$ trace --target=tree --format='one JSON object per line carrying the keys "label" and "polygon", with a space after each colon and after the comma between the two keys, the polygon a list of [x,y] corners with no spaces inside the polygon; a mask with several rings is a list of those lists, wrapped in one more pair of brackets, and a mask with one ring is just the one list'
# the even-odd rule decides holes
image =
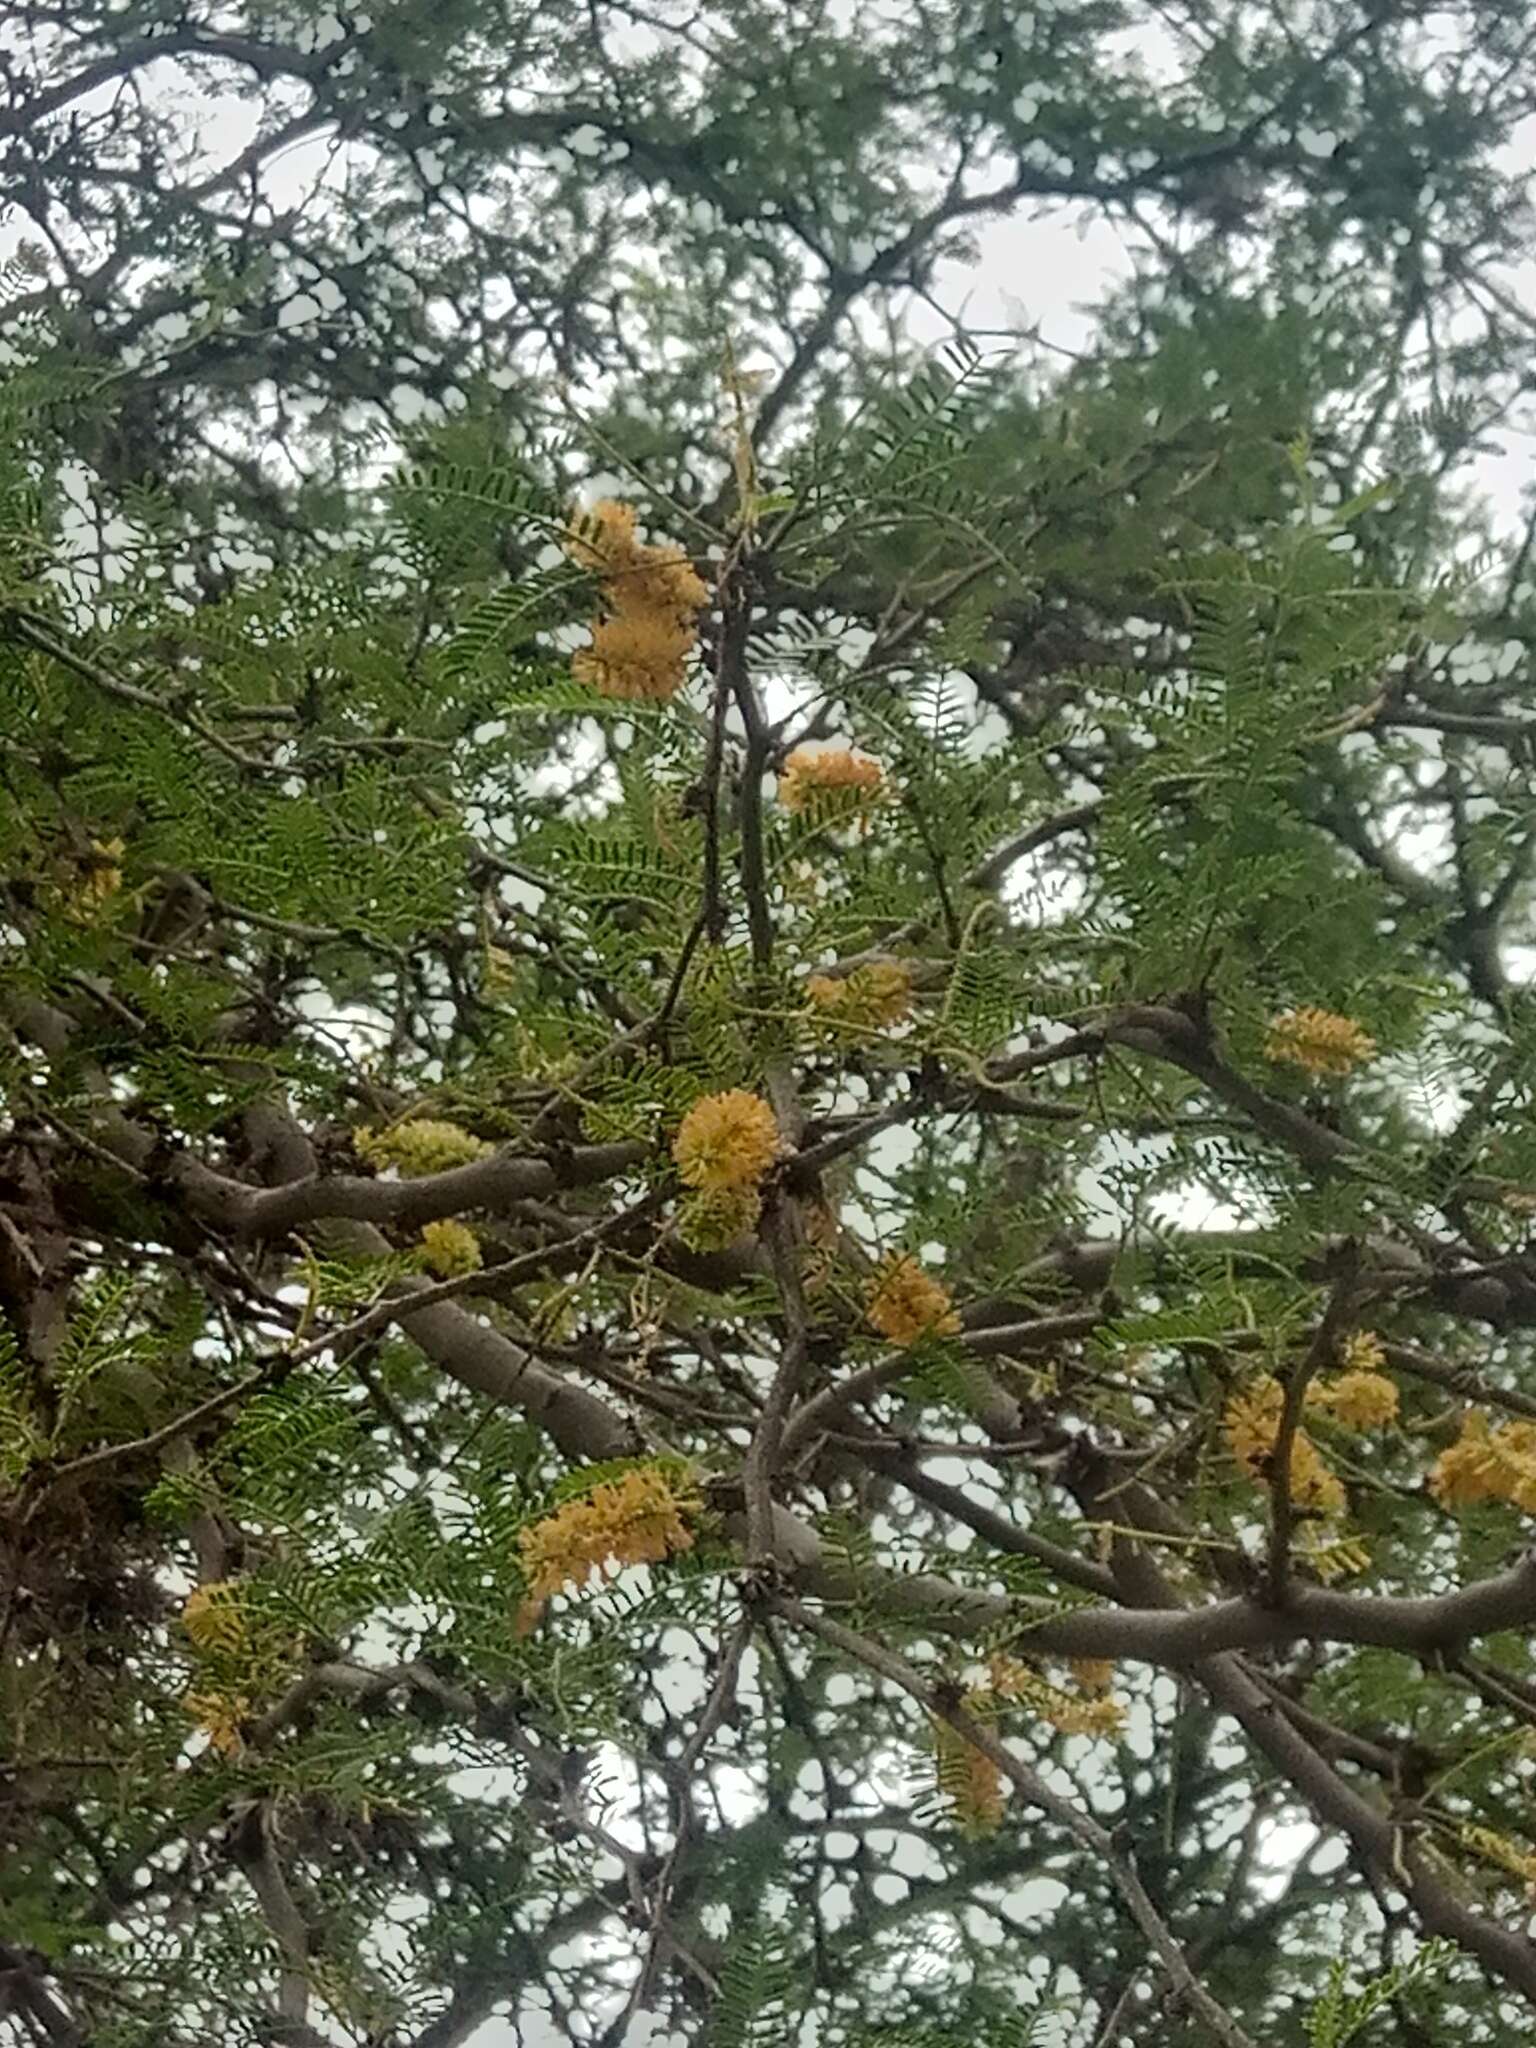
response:
{"label": "tree", "polygon": [[[1536,1591],[1519,1523],[1536,1502],[1531,1015],[1516,956],[1531,833],[1525,548],[1448,573],[1482,525],[1452,494],[1457,464],[1518,398],[1523,319],[1501,276],[1527,222],[1495,152],[1531,98],[1527,30],[1511,9],[1470,9],[1440,62],[1408,10],[1185,25],[1176,88],[1109,71],[1119,14],[914,10],[840,28],[820,12],[462,9],[289,23],[273,11],[31,9],[11,76],[15,193],[33,223],[14,286],[3,462],[4,1049],[0,1607],[5,1686],[0,2022],[16,2040],[457,2043],[509,2012],[536,2038],[984,2042],[1508,2038],[1536,1995],[1522,1896],[1536,1868],[1524,1814]],[[923,360],[897,324],[967,222],[1045,192],[1140,218],[1158,265],[1108,311],[1101,348],[1061,372],[965,343]],[[228,168],[181,156],[144,71],[255,78],[254,138]],[[267,159],[326,133],[364,184],[295,201],[268,250]],[[411,386],[446,402],[376,438],[409,356]],[[621,228],[657,255],[624,274]]]}

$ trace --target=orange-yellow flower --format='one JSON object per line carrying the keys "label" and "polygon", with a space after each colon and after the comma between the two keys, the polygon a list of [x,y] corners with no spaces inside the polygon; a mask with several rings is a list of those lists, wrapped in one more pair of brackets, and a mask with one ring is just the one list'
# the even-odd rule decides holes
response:
{"label": "orange-yellow flower", "polygon": [[568,552],[583,567],[601,575],[627,562],[638,544],[635,535],[636,515],[633,507],[619,500],[603,499],[581,516],[581,526],[572,528],[566,543]]}
{"label": "orange-yellow flower", "polygon": [[770,1104],[746,1090],[732,1090],[702,1098],[693,1104],[682,1120],[672,1150],[683,1180],[691,1186],[716,1192],[754,1188],[773,1164],[781,1149],[778,1128]]}
{"label": "orange-yellow flower", "polygon": [[858,967],[841,977],[812,974],[805,983],[807,997],[830,1021],[851,1023],[879,1030],[904,1020],[911,1007],[912,979],[909,970],[899,961],[876,961]]}
{"label": "orange-yellow flower", "polygon": [[1272,1061],[1292,1063],[1315,1075],[1344,1076],[1377,1053],[1376,1042],[1353,1020],[1317,1007],[1304,1006],[1272,1019],[1265,1045],[1265,1056]]}
{"label": "orange-yellow flower", "polygon": [[1339,1422],[1356,1429],[1370,1429],[1384,1426],[1395,1420],[1399,1409],[1399,1391],[1394,1381],[1384,1374],[1366,1369],[1344,1371],[1331,1379],[1311,1382],[1307,1390],[1307,1404],[1324,1410]]}
{"label": "orange-yellow flower", "polygon": [[993,1698],[1020,1702],[1061,1733],[1103,1738],[1120,1733],[1126,1722],[1124,1705],[1104,1695],[1114,1665],[1098,1660],[1081,1660],[1081,1668],[1095,1682],[1086,1686],[1100,1696],[1091,1698],[1074,1697],[1048,1681],[1028,1663],[1007,1653],[995,1653],[989,1663],[989,1692]]}
{"label": "orange-yellow flower", "polygon": [[669,615],[624,610],[593,623],[591,647],[577,651],[572,658],[572,673],[576,680],[593,686],[600,694],[617,700],[667,702],[678,692],[685,678],[685,663],[697,637],[692,627]]}
{"label": "orange-yellow flower", "polygon": [[[1278,1381],[1267,1376],[1231,1398],[1224,1414],[1224,1431],[1231,1454],[1251,1479],[1267,1484],[1268,1468],[1278,1437],[1285,1394]],[[1292,1441],[1289,1476],[1289,1495],[1295,1503],[1322,1513],[1336,1512],[1345,1505],[1344,1489],[1304,1430],[1297,1428]]]}
{"label": "orange-yellow flower", "polygon": [[687,1519],[698,1514],[701,1504],[691,1487],[658,1465],[637,1466],[613,1480],[601,1482],[520,1531],[518,1545],[528,1591],[516,1621],[520,1635],[533,1626],[551,1596],[565,1587],[581,1589],[594,1573],[640,1563],[655,1563],[692,1548],[695,1540]]}
{"label": "orange-yellow flower", "polygon": [[1427,1479],[1431,1491],[1444,1507],[1460,1507],[1491,1499],[1502,1499],[1528,1513],[1536,1514],[1536,1422],[1520,1421],[1501,1424],[1495,1431],[1482,1411],[1469,1410],[1464,1417],[1459,1441],[1440,1454]]}
{"label": "orange-yellow flower", "polygon": [[570,535],[566,544],[573,558],[602,579],[604,615],[593,623],[591,646],[572,657],[572,674],[612,699],[667,702],[685,681],[687,659],[698,639],[697,616],[709,601],[709,591],[679,548],[647,545],[636,540],[634,509],[616,500],[603,500]]}
{"label": "orange-yellow flower", "polygon": [[866,1314],[871,1326],[895,1345],[910,1346],[926,1335],[952,1335],[961,1328],[947,1289],[910,1255],[896,1255],[886,1260],[869,1299]]}
{"label": "orange-yellow flower", "polygon": [[841,815],[867,804],[881,791],[884,773],[878,761],[847,748],[818,749],[801,745],[789,755],[779,780],[778,795],[788,809],[821,817]]}

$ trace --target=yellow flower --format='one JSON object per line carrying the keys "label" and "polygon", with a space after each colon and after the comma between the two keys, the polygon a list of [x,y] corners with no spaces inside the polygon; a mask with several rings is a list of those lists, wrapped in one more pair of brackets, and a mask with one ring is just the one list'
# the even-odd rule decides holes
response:
{"label": "yellow flower", "polygon": [[1491,1431],[1487,1415],[1472,1409],[1464,1416],[1459,1441],[1440,1454],[1429,1474],[1428,1486],[1439,1502],[1447,1508],[1461,1507],[1492,1499],[1502,1499],[1528,1513],[1536,1513],[1536,1422],[1511,1422]]}
{"label": "yellow flower", "polygon": [[[985,1752],[959,1734],[950,1724],[935,1717],[932,1722],[937,1789],[949,1802],[963,1833],[980,1836],[994,1832],[1002,1819],[1004,1799],[1004,1777],[998,1765]],[[972,1696],[964,1704],[974,1714],[982,1703]]]}
{"label": "yellow flower", "polygon": [[1386,1353],[1382,1340],[1376,1332],[1356,1330],[1345,1339],[1340,1348],[1340,1369],[1346,1372],[1384,1373],[1386,1369]]}
{"label": "yellow flower", "polygon": [[427,1175],[471,1163],[489,1154],[494,1148],[450,1121],[428,1118],[405,1119],[379,1132],[361,1128],[353,1135],[357,1151],[375,1167],[396,1166],[405,1177]]}
{"label": "yellow flower", "polygon": [[867,805],[882,790],[883,771],[878,761],[847,748],[815,749],[802,745],[788,757],[778,783],[779,798],[788,809],[821,817],[842,815]]}
{"label": "yellow flower", "polygon": [[1009,1653],[1000,1651],[993,1653],[988,1662],[988,1682],[985,1691],[998,1698],[1008,1700],[1031,1699],[1039,1697],[1046,1684],[1034,1667]]}
{"label": "yellow flower", "polygon": [[567,551],[585,569],[601,574],[628,560],[637,545],[635,533],[636,515],[633,507],[621,501],[605,498],[580,517],[580,527],[573,526],[566,540]]}
{"label": "yellow flower", "polygon": [[1359,1429],[1382,1427],[1396,1419],[1399,1408],[1399,1392],[1395,1382],[1383,1373],[1355,1368],[1325,1381],[1314,1381],[1307,1389],[1307,1405],[1324,1409],[1345,1426]]}
{"label": "yellow flower", "polygon": [[1362,1538],[1347,1536],[1312,1546],[1301,1545],[1297,1553],[1299,1561],[1308,1567],[1324,1585],[1329,1585],[1342,1578],[1358,1575],[1368,1569],[1371,1561],[1369,1546]]}
{"label": "yellow flower", "polygon": [[70,882],[61,892],[63,910],[75,923],[84,924],[94,921],[123,886],[121,859],[126,847],[120,837],[108,840],[92,840],[88,852],[72,859]]}
{"label": "yellow flower", "polygon": [[[1025,1662],[1006,1653],[995,1653],[989,1662],[989,1691],[993,1697],[1022,1703],[1061,1733],[1104,1738],[1121,1732],[1127,1716],[1121,1703],[1107,1697],[1077,1698],[1060,1690]],[[1099,1660],[1082,1660],[1084,1669],[1096,1677],[1114,1667]]]}
{"label": "yellow flower", "polygon": [[1344,1076],[1376,1054],[1377,1044],[1354,1020],[1316,1007],[1305,1006],[1273,1018],[1266,1041],[1265,1056],[1272,1061],[1292,1063],[1315,1075]]}
{"label": "yellow flower", "polygon": [[1441,1505],[1450,1508],[1474,1504],[1501,1494],[1501,1462],[1484,1413],[1470,1409],[1464,1415],[1458,1441],[1440,1454],[1429,1474],[1428,1486]]}
{"label": "yellow flower", "polygon": [[565,1587],[581,1589],[595,1572],[638,1563],[654,1563],[693,1548],[694,1538],[686,1519],[698,1515],[702,1503],[689,1486],[658,1465],[634,1467],[613,1481],[602,1481],[520,1532],[517,1545],[529,1590],[516,1618],[519,1635],[533,1627],[551,1596]]}
{"label": "yellow flower", "polygon": [[475,1232],[457,1219],[441,1219],[426,1223],[421,1230],[421,1260],[427,1271],[442,1279],[458,1277],[480,1270],[483,1262],[480,1244]]}
{"label": "yellow flower", "polygon": [[184,1710],[208,1737],[211,1747],[223,1756],[232,1758],[239,1755],[244,1746],[240,1725],[251,1713],[251,1701],[243,1695],[234,1695],[211,1690],[202,1692],[190,1691],[182,1697]]}
{"label": "yellow flower", "polygon": [[181,1624],[188,1637],[200,1651],[236,1654],[249,1642],[247,1622],[239,1604],[239,1587],[233,1580],[201,1583],[189,1594],[181,1613]]}
{"label": "yellow flower", "polygon": [[700,1251],[724,1249],[755,1229],[761,1213],[761,1198],[755,1186],[743,1188],[698,1189],[680,1205],[678,1215],[679,1237],[689,1248]]}
{"label": "yellow flower", "polygon": [[747,1090],[732,1090],[701,1098],[685,1114],[671,1150],[684,1180],[689,1186],[712,1191],[738,1191],[755,1187],[778,1158],[781,1140],[770,1104]]}
{"label": "yellow flower", "polygon": [[1044,1709],[1044,1718],[1061,1733],[1098,1739],[1107,1739],[1121,1733],[1126,1724],[1126,1712],[1120,1702],[1110,1698],[1076,1699],[1059,1693]]}
{"label": "yellow flower", "polygon": [[627,611],[593,623],[591,647],[576,652],[572,658],[572,676],[610,698],[628,701],[667,702],[676,694],[684,682],[686,658],[697,638],[692,628],[669,616]]}
{"label": "yellow flower", "polygon": [[[1231,1398],[1224,1413],[1224,1431],[1231,1454],[1251,1479],[1268,1484],[1270,1462],[1279,1432],[1284,1396],[1280,1383],[1268,1375]],[[1345,1505],[1344,1489],[1304,1430],[1297,1428],[1292,1442],[1289,1477],[1289,1496],[1298,1505],[1323,1513],[1335,1512]]]}
{"label": "yellow flower", "polygon": [[912,982],[909,970],[899,961],[865,963],[842,978],[813,973],[806,981],[806,993],[812,1004],[832,1021],[853,1023],[877,1029],[893,1025],[905,1018],[911,1008]]}
{"label": "yellow flower", "polygon": [[1114,1660],[1076,1658],[1069,1660],[1068,1668],[1079,1686],[1085,1691],[1095,1693],[1107,1691],[1113,1682],[1116,1667]]}
{"label": "yellow flower", "polygon": [[953,1335],[961,1328],[947,1289],[911,1256],[895,1255],[886,1261],[869,1299],[866,1314],[871,1326],[895,1345],[910,1346],[926,1335]]}
{"label": "yellow flower", "polygon": [[603,500],[570,534],[566,545],[573,558],[602,578],[604,615],[592,624],[592,645],[573,656],[572,674],[608,697],[630,701],[668,701],[685,681],[687,659],[698,641],[697,614],[708,604],[709,592],[680,548],[641,544],[636,538],[634,509],[616,500]]}

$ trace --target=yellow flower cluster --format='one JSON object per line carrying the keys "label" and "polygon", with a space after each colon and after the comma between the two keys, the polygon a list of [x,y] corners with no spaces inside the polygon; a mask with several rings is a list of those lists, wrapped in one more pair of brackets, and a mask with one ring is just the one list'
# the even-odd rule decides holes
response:
{"label": "yellow flower cluster", "polygon": [[1327,1380],[1314,1381],[1307,1389],[1307,1405],[1327,1412],[1335,1420],[1349,1427],[1362,1430],[1383,1427],[1396,1419],[1399,1408],[1399,1391],[1394,1381],[1383,1373],[1357,1369],[1343,1372]]}
{"label": "yellow flower cluster", "polygon": [[251,1701],[244,1696],[210,1691],[188,1691],[183,1697],[184,1710],[208,1738],[211,1747],[221,1755],[231,1758],[239,1755],[244,1747],[241,1725],[251,1714]]}
{"label": "yellow flower cluster", "polygon": [[758,1095],[744,1090],[732,1090],[700,1098],[684,1116],[671,1150],[683,1179],[689,1186],[713,1192],[737,1192],[755,1188],[780,1154],[780,1138],[772,1107]]}
{"label": "yellow flower cluster", "polygon": [[[1004,1800],[1004,1776],[995,1761],[944,1721],[934,1717],[932,1724],[935,1759],[935,1777],[938,1790],[949,1802],[962,1831],[970,1836],[993,1833],[1001,1822]],[[965,1702],[968,1711],[975,1713],[980,1702],[972,1695]]]}
{"label": "yellow flower cluster", "polygon": [[1113,1660],[1076,1658],[1069,1660],[1067,1667],[1075,1681],[1083,1691],[1093,1693],[1106,1692],[1113,1683],[1116,1666]]}
{"label": "yellow flower cluster", "polygon": [[78,922],[90,922],[121,889],[123,881],[121,862],[126,844],[120,837],[107,840],[93,840],[88,854],[78,863],[76,877],[68,893],[66,905],[69,914]]}
{"label": "yellow flower cluster", "polygon": [[462,1222],[452,1218],[430,1221],[421,1230],[420,1259],[427,1271],[441,1279],[460,1277],[479,1270],[483,1263],[480,1243],[474,1231]]}
{"label": "yellow flower cluster", "polygon": [[360,1129],[353,1135],[357,1151],[375,1167],[396,1166],[404,1177],[419,1177],[471,1163],[491,1153],[493,1147],[450,1121],[427,1118],[411,1118],[379,1131]]}
{"label": "yellow flower cluster", "polygon": [[[1268,1484],[1270,1460],[1278,1437],[1284,1399],[1282,1386],[1268,1375],[1229,1399],[1224,1416],[1224,1431],[1231,1454],[1252,1480]],[[1297,1428],[1292,1443],[1289,1476],[1289,1495],[1296,1504],[1320,1513],[1335,1513],[1345,1506],[1344,1489],[1304,1430]]]}
{"label": "yellow flower cluster", "polygon": [[801,745],[790,754],[779,779],[778,794],[785,807],[818,820],[834,820],[866,808],[882,791],[884,777],[880,762],[847,748],[815,748]]}
{"label": "yellow flower cluster", "polygon": [[1309,1569],[1323,1585],[1330,1585],[1341,1579],[1358,1575],[1370,1567],[1371,1555],[1368,1544],[1359,1537],[1344,1536],[1317,1544],[1299,1546],[1296,1554],[1299,1562]]}
{"label": "yellow flower cluster", "polygon": [[517,1542],[528,1591],[517,1617],[517,1632],[522,1635],[534,1626],[551,1596],[565,1588],[582,1589],[593,1575],[628,1565],[659,1562],[693,1548],[694,1536],[687,1523],[701,1511],[699,1496],[660,1465],[636,1466],[613,1480],[600,1482],[521,1531]]}
{"label": "yellow flower cluster", "polygon": [[[1108,1660],[1071,1660],[1068,1667],[1088,1697],[1075,1696],[1050,1683],[1032,1665],[1001,1651],[990,1658],[986,1680],[967,1691],[962,1703],[966,1712],[979,1722],[993,1723],[1001,1705],[1020,1704],[1061,1733],[1105,1740],[1120,1734],[1126,1725],[1125,1708],[1106,1694],[1115,1666]],[[974,1835],[993,1832],[1001,1819],[1004,1795],[1004,1774],[987,1754],[938,1717],[932,1720],[938,1788],[950,1803],[963,1830]]]}
{"label": "yellow flower cluster", "polygon": [[634,508],[612,499],[600,502],[568,540],[568,552],[602,579],[605,614],[592,624],[592,645],[573,656],[572,674],[607,697],[630,701],[670,701],[684,683],[687,658],[698,641],[697,617],[709,601],[709,592],[680,548],[643,544],[636,539]]}
{"label": "yellow flower cluster", "polygon": [[1380,1374],[1386,1371],[1386,1351],[1380,1336],[1375,1331],[1355,1330],[1341,1343],[1339,1354],[1340,1369],[1348,1374],[1358,1372]]}
{"label": "yellow flower cluster", "polygon": [[907,968],[899,961],[869,962],[840,977],[812,974],[805,983],[807,997],[831,1024],[843,1023],[879,1030],[903,1021],[912,1006],[912,978]]}
{"label": "yellow flower cluster", "polygon": [[1109,1739],[1121,1733],[1126,1725],[1126,1714],[1122,1705],[1112,1698],[1076,1699],[1066,1694],[1060,1694],[1041,1709],[1044,1718],[1061,1733],[1095,1739]]}
{"label": "yellow flower cluster", "polygon": [[896,1346],[910,1346],[926,1335],[954,1335],[961,1327],[947,1290],[910,1255],[895,1255],[887,1259],[871,1293],[865,1313],[871,1326]]}
{"label": "yellow flower cluster", "polygon": [[1091,1674],[1092,1682],[1084,1688],[1101,1696],[1090,1698],[1077,1697],[1048,1682],[1032,1665],[1005,1653],[995,1653],[990,1661],[988,1691],[993,1698],[1021,1702],[1050,1725],[1065,1734],[1104,1738],[1120,1733],[1127,1719],[1121,1703],[1105,1695],[1114,1666],[1102,1660],[1083,1660],[1083,1667]]}
{"label": "yellow flower cluster", "polygon": [[1266,1041],[1265,1054],[1270,1061],[1291,1063],[1314,1075],[1345,1076],[1376,1053],[1376,1043],[1354,1020],[1316,1007],[1305,1006],[1273,1018]]}
{"label": "yellow flower cluster", "polygon": [[698,1189],[678,1207],[678,1230],[681,1241],[690,1248],[701,1252],[724,1249],[752,1231],[759,1221],[762,1206],[761,1197],[755,1186],[736,1189]]}
{"label": "yellow flower cluster", "polygon": [[201,1583],[189,1594],[181,1613],[181,1626],[196,1648],[206,1653],[237,1654],[247,1647],[249,1639],[248,1623],[239,1603],[239,1588],[233,1580]]}
{"label": "yellow flower cluster", "polygon": [[1536,1514],[1536,1421],[1507,1422],[1492,1429],[1487,1416],[1478,1410],[1469,1410],[1464,1417],[1459,1441],[1440,1454],[1429,1474],[1429,1488],[1443,1507],[1454,1508],[1494,1499],[1503,1500],[1527,1513]]}

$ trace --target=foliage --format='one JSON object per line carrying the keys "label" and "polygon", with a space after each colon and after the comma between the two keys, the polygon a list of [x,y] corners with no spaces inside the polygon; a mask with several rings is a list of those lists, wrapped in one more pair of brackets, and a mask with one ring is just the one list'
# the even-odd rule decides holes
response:
{"label": "foliage", "polygon": [[[1529,235],[1526,191],[1499,148],[1532,104],[1530,32],[1514,8],[1220,10],[1127,60],[1151,12],[1108,7],[408,4],[365,15],[150,0],[126,10],[26,5],[5,90],[24,247],[7,269],[0,470],[0,2040],[442,2047],[476,2039],[1055,2048],[1506,2041],[1536,2002],[1530,1825],[1536,1154],[1525,927],[1533,903],[1529,544],[1492,539],[1458,468],[1518,395],[1530,336],[1501,279]],[[1143,261],[1079,356],[913,329],[981,223],[1026,200],[1096,206],[1139,236]],[[335,150],[314,190],[282,203],[277,165],[310,143]],[[164,71],[214,98],[207,128],[163,100]],[[251,142],[223,160],[209,136],[236,99]]]}

